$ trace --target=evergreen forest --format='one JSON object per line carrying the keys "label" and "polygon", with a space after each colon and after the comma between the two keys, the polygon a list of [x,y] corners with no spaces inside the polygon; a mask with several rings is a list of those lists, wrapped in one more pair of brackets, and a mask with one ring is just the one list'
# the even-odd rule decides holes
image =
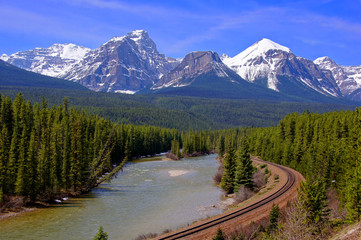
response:
{"label": "evergreen forest", "polygon": [[173,128],[184,131],[193,130],[206,130],[210,129],[215,130],[239,127],[261,127],[276,126],[281,119],[286,115],[295,112],[301,113],[307,109],[312,112],[326,113],[330,111],[348,109],[352,110],[359,103],[354,102],[342,103],[338,104],[332,103],[304,102],[287,102],[273,101],[261,99],[257,100],[239,99],[222,99],[182,96],[177,96],[160,94],[138,95],[133,95],[74,90],[27,87],[0,86],[0,92],[13,100],[20,91],[23,94],[24,98],[32,102],[41,102],[43,97],[45,97],[49,107],[61,105],[65,96],[69,100],[69,104],[79,110],[84,110],[89,114],[98,115],[118,124],[152,125],[167,128]]}
{"label": "evergreen forest", "polygon": [[[345,209],[347,222],[359,221],[361,217],[361,154],[361,109],[347,110],[319,113],[307,111],[288,114],[274,127],[257,128],[253,127],[216,130],[210,128],[206,130],[184,130],[154,126],[117,123],[70,105],[69,100],[65,97],[60,105],[50,104],[43,97],[40,104],[28,102],[20,92],[13,99],[0,95],[0,201],[5,202],[14,196],[22,196],[27,202],[46,201],[62,196],[81,194],[88,191],[102,182],[110,179],[129,161],[135,158],[169,151],[177,158],[195,156],[217,152],[223,164],[220,185],[227,193],[236,193],[241,186],[253,189],[252,176],[255,170],[250,159],[250,154],[259,156],[264,160],[291,167],[302,173],[307,180],[301,187],[299,197],[306,215],[307,222],[313,226],[321,226],[328,218],[327,194],[334,190],[340,202],[339,210]],[[147,101],[166,105],[166,98],[144,98],[138,102],[131,98],[124,101],[128,106],[132,104],[138,106]],[[197,105],[192,98],[181,101],[168,101],[169,104],[189,104],[193,107]],[[323,231],[321,227],[311,232],[314,236]],[[271,225],[274,232],[278,227],[275,219]],[[140,111],[138,116],[148,116]]]}
{"label": "evergreen forest", "polygon": [[13,102],[9,97],[0,96],[0,127],[1,131],[0,142],[0,202],[7,200],[11,196],[23,196],[27,202],[33,202],[37,200],[46,201],[58,196],[73,195],[88,191],[103,181],[108,180],[122,168],[125,162],[134,158],[147,155],[152,155],[170,150],[173,139],[179,139],[179,131],[172,129],[166,129],[158,127],[115,124],[103,118],[69,107],[69,103],[66,98],[61,105],[49,108],[44,98],[40,104],[36,103],[33,105],[24,99],[22,94],[18,94]]}

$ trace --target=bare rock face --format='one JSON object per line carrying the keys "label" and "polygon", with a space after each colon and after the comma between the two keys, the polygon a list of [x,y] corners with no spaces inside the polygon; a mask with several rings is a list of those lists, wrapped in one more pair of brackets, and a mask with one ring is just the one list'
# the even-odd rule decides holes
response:
{"label": "bare rock face", "polygon": [[154,90],[163,88],[168,87],[182,87],[190,85],[195,80],[197,76],[208,73],[212,71],[219,77],[230,78],[229,73],[231,70],[226,66],[222,62],[220,58],[217,53],[210,51],[199,51],[187,54],[180,64],[167,74],[162,77],[152,88]]}
{"label": "bare rock face", "polygon": [[341,66],[334,62],[331,58],[327,57],[320,57],[313,62],[318,65],[322,70],[329,71],[331,72],[343,96],[353,96],[352,99],[360,101],[361,98],[356,96],[360,95],[358,93],[361,87],[361,66]]}
{"label": "bare rock face", "polygon": [[162,75],[167,73],[177,65],[178,61],[171,58],[167,58],[162,54],[157,51],[155,43],[150,39],[147,32],[143,30],[138,30],[130,33],[123,37],[115,37],[98,48],[88,53],[83,60],[78,63],[65,77],[65,78],[79,83],[95,91],[134,93],[144,88],[152,86]]}

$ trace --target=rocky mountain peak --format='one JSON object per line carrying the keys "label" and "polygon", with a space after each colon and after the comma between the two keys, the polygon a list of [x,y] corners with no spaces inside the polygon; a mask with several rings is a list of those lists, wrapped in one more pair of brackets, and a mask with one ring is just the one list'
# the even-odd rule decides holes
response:
{"label": "rocky mountain peak", "polygon": [[290,49],[272,41],[268,39],[264,38],[263,38],[252,45],[234,57],[232,58],[228,58],[224,59],[224,62],[229,66],[239,65],[243,65],[250,61],[251,61],[256,58],[261,57],[269,56],[280,55],[280,52],[291,53]]}
{"label": "rocky mountain peak", "polygon": [[137,45],[142,48],[152,49],[156,49],[156,45],[153,41],[149,36],[148,32],[144,30],[136,30],[129,33],[124,36],[120,37],[114,37],[112,38],[106,43],[103,45],[112,44],[120,44],[126,41],[127,41],[131,44],[133,44]]}
{"label": "rocky mountain peak", "polygon": [[162,77],[151,89],[159,89],[169,87],[182,87],[190,85],[199,75],[208,73],[212,71],[216,75],[219,77],[229,77],[228,73],[231,71],[228,67],[224,65],[219,56],[216,52],[210,51],[198,51],[196,52],[192,52],[186,55],[180,64],[167,74]]}
{"label": "rocky mountain peak", "polygon": [[220,56],[221,61],[222,60],[223,61],[230,58],[230,56],[224,53]]}
{"label": "rocky mountain peak", "polygon": [[287,52],[291,52],[289,48],[281,45],[271,40],[266,38],[262,38],[262,39],[258,41],[250,47],[249,46],[250,50],[256,50],[259,52],[264,52],[264,53],[270,50],[279,50]]}
{"label": "rocky mountain peak", "polygon": [[2,54],[0,57],[0,60],[7,62],[9,58],[10,57],[6,54]]}
{"label": "rocky mountain peak", "polygon": [[193,66],[199,68],[203,67],[208,64],[214,61],[217,62],[222,62],[219,56],[216,52],[208,51],[199,51],[195,52],[192,52],[186,55],[181,64],[189,64],[189,66]]}
{"label": "rocky mountain peak", "polygon": [[322,68],[324,68],[326,66],[335,66],[337,65],[330,57],[326,56],[322,57],[320,57],[315,60],[314,59],[314,63],[318,65],[323,66]]}
{"label": "rocky mountain peak", "polygon": [[167,58],[162,54],[158,52],[155,44],[146,31],[142,30],[137,30],[127,34],[122,37],[114,37],[110,40],[96,49],[92,51],[80,62],[73,69],[65,78],[79,83],[93,90],[98,91],[125,93],[134,93],[140,90],[151,86],[158,81],[159,77],[167,73],[176,66],[179,62],[171,58]]}
{"label": "rocky mountain peak", "polygon": [[69,43],[63,44],[56,43],[47,48],[42,48],[38,47],[31,50],[26,51],[22,52],[18,52],[8,56],[3,55],[1,59],[9,63],[21,68],[38,73],[49,76],[56,77],[61,77],[68,71],[88,53],[91,49]]}
{"label": "rocky mountain peak", "polygon": [[125,37],[132,39],[134,41],[139,41],[143,39],[150,39],[147,31],[143,30],[135,30],[131,32],[126,35]]}
{"label": "rocky mountain peak", "polygon": [[[318,65],[321,70],[326,71],[330,71],[335,80],[343,95],[344,96],[354,95],[353,92],[355,92],[361,88],[361,66],[342,66],[338,64],[329,57],[321,57],[314,60],[314,63]],[[355,95],[351,97],[355,100],[360,101],[361,97],[360,93]]]}
{"label": "rocky mountain peak", "polygon": [[310,88],[325,95],[340,96],[340,91],[333,78],[330,73],[322,71],[312,61],[298,57],[291,52],[289,48],[283,46],[268,39],[263,38],[233,58],[223,59],[224,63],[244,79],[250,82],[258,84],[276,91],[290,91],[290,85],[296,93],[300,87],[308,89]]}

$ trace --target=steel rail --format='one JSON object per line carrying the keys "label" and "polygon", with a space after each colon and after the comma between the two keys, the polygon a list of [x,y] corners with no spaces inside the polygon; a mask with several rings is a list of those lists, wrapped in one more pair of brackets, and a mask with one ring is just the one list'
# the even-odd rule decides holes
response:
{"label": "steel rail", "polygon": [[260,161],[277,167],[281,169],[287,173],[287,180],[285,184],[278,190],[274,193],[261,200],[246,207],[240,209],[231,213],[216,218],[208,221],[202,224],[192,227],[186,229],[182,231],[173,233],[173,234],[156,239],[161,240],[172,240],[181,238],[200,232],[240,216],[244,214],[254,210],[271,202],[287,192],[295,183],[295,179],[296,179],[295,175],[292,171],[285,167],[274,163],[268,162],[262,160],[258,160]]}

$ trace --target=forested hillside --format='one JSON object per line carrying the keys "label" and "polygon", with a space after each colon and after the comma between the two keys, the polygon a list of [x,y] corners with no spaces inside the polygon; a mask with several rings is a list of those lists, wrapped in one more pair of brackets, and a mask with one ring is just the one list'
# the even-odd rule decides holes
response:
{"label": "forested hillside", "polygon": [[29,88],[35,87],[39,87],[51,89],[68,89],[84,91],[89,91],[88,89],[76,83],[66,80],[47,76],[25,70],[0,60],[0,86],[25,87]]}
{"label": "forested hillside", "polygon": [[237,192],[240,184],[250,189],[254,187],[248,153],[260,156],[264,160],[273,162],[293,168],[302,173],[306,177],[306,182],[302,183],[298,199],[284,215],[283,222],[276,229],[261,231],[256,239],[287,239],[298,231],[303,231],[303,235],[295,239],[325,239],[342,224],[361,220],[361,135],[361,108],[350,111],[336,111],[322,114],[306,111],[302,113],[293,113],[288,115],[280,121],[277,127],[259,128],[239,128],[216,131],[193,131],[183,135],[183,152],[189,155],[195,152],[217,151],[222,160],[223,167],[214,178],[227,193]]}
{"label": "forested hillside", "polygon": [[211,128],[211,130],[239,127],[246,127],[251,126],[255,127],[276,126],[281,119],[286,115],[293,112],[302,112],[308,109],[312,112],[317,112],[321,113],[330,111],[348,109],[353,109],[355,105],[334,104],[330,104],[310,102],[284,102],[257,100],[238,100],[192,97],[188,97],[159,95],[131,95],[108,93],[99,93],[95,92],[37,88],[7,87],[1,86],[0,91],[1,93],[14,99],[18,92],[22,92],[25,98],[33,102],[40,102],[43,96],[47,99],[49,106],[58,105],[62,103],[64,97],[68,97],[70,106],[85,110],[90,114],[95,114],[117,123],[133,124],[140,125],[150,125],[183,130],[203,130]]}
{"label": "forested hillside", "polygon": [[360,134],[361,130],[361,108],[354,111],[343,111],[320,114],[305,112],[301,114],[294,113],[287,116],[275,128],[259,129],[252,131],[250,142],[254,153],[261,156],[265,160],[271,161],[294,168],[303,174],[308,179],[322,183],[325,188],[329,190],[335,188],[339,194],[342,201],[347,210],[347,215],[350,220],[360,220],[361,216],[360,200],[361,186],[361,138]]}
{"label": "forested hillside", "polygon": [[121,169],[125,161],[136,157],[164,152],[171,148],[171,140],[179,138],[179,133],[175,130],[148,126],[120,125],[94,115],[88,115],[84,110],[80,111],[69,107],[67,98],[61,105],[49,108],[44,98],[40,106],[37,102],[33,105],[19,93],[13,102],[9,97],[0,96],[0,127],[1,131],[0,142],[0,202],[7,202],[11,196],[23,196],[25,201],[48,200],[60,195],[77,194],[87,191],[104,180],[110,179],[112,175]]}

